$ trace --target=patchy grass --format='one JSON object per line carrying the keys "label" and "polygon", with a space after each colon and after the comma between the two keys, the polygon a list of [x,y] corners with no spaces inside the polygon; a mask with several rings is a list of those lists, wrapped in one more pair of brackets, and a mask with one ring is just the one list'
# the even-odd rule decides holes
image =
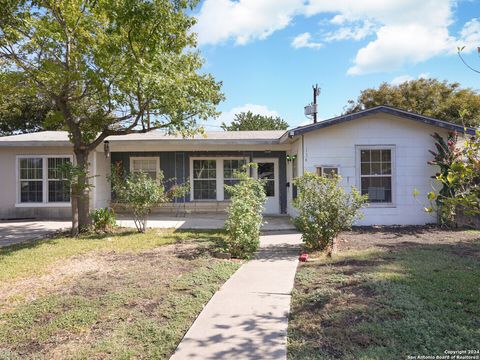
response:
{"label": "patchy grass", "polygon": [[[64,358],[79,359],[102,358],[168,358],[203,307],[215,292],[231,275],[239,267],[238,263],[213,258],[208,254],[214,240],[224,235],[216,232],[164,232],[151,231],[147,234],[123,233],[108,237],[90,236],[78,239],[61,238],[45,241],[34,245],[11,248],[3,252],[1,258],[10,274],[17,276],[17,280],[9,280],[7,284],[13,291],[0,293],[0,358]],[[22,259],[38,269],[31,271],[22,264]]]}
{"label": "patchy grass", "polygon": [[[478,349],[480,334],[480,232],[443,232],[436,229],[411,229],[408,233],[391,229],[385,230],[351,232],[344,237],[349,248],[330,260],[320,256],[300,266],[296,277],[289,325],[288,354],[289,359],[329,359],[334,358],[357,359],[405,359],[409,355],[443,355],[445,350],[459,350]],[[369,248],[360,242],[368,237],[370,242]],[[355,247],[355,239],[360,243]]]}
{"label": "patchy grass", "polygon": [[138,252],[188,239],[195,239],[201,242],[215,242],[224,237],[223,232],[211,231],[192,232],[188,231],[174,231],[170,229],[152,229],[142,234],[132,230],[121,229],[115,233],[99,235],[95,234],[84,235],[76,238],[66,237],[60,237],[29,243],[0,248],[0,285],[4,282],[26,276],[44,274],[52,264],[67,258],[87,253],[91,251],[102,252]]}

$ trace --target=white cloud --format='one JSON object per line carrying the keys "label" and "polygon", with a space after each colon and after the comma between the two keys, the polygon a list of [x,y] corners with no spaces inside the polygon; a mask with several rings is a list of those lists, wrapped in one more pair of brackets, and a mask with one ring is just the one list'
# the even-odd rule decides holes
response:
{"label": "white cloud", "polygon": [[198,33],[198,41],[200,45],[207,44],[216,44],[233,38],[238,45],[243,45],[253,40],[264,39],[276,31],[284,28],[290,23],[294,16],[302,7],[303,0],[241,0],[237,1],[225,0],[205,0],[197,16],[198,21],[193,30]]}
{"label": "white cloud", "polygon": [[322,47],[323,46],[320,42],[311,41],[311,34],[307,32],[300,34],[294,38],[291,44],[294,48],[310,48],[317,49]]}
{"label": "white cloud", "polygon": [[408,75],[400,75],[402,76],[398,76],[391,80],[390,83],[392,85],[398,85],[407,81],[410,81],[414,79],[412,76]]}
{"label": "white cloud", "polygon": [[[328,41],[355,40],[357,41],[363,39],[368,36],[374,34],[376,26],[370,21],[366,20],[358,25],[350,26],[343,26],[333,32],[328,33],[325,40]],[[331,22],[335,23],[339,21],[344,22],[344,20],[335,20],[336,16]]]}
{"label": "white cloud", "polygon": [[[390,81],[390,84],[393,85],[398,85],[403,83],[407,81],[410,81],[416,79],[412,76],[407,74],[403,75],[401,75],[396,77]],[[430,74],[428,73],[420,73],[417,78],[418,79],[428,79],[430,76]]]}
{"label": "white cloud", "polygon": [[276,31],[283,29],[289,25],[296,16],[310,16],[321,15],[332,16],[327,26],[338,28],[328,29],[322,40],[311,41],[310,31],[299,34],[294,40],[291,46],[318,49],[323,41],[362,40],[372,35],[376,37],[358,50],[352,65],[348,70],[348,74],[355,75],[396,70],[405,66],[425,61],[440,54],[453,54],[458,46],[466,45],[465,51],[472,51],[480,42],[480,19],[473,19],[466,23],[459,34],[450,34],[449,29],[453,22],[453,10],[456,5],[457,0],[324,0],[205,0],[202,5],[198,14],[198,22],[194,30],[198,33],[199,44],[216,44],[233,39],[238,46],[266,38]]}
{"label": "white cloud", "polygon": [[465,46],[465,51],[471,51],[477,48],[480,44],[480,22],[479,18],[474,18],[465,24],[460,33],[460,38],[458,42],[457,46],[461,47]]}
{"label": "white cloud", "polygon": [[269,109],[266,105],[250,104],[246,104],[244,105],[235,107],[228,111],[222,113],[219,117],[209,124],[207,124],[207,128],[209,125],[216,127],[220,126],[223,122],[228,125],[234,120],[235,114],[251,111],[252,113],[257,114],[268,116],[279,116],[278,112],[274,110]]}

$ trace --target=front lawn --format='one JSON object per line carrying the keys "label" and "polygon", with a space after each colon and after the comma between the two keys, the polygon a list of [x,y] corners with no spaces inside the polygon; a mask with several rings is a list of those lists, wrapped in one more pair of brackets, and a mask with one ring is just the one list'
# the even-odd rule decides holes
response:
{"label": "front lawn", "polygon": [[60,237],[31,244],[0,249],[0,358],[72,358],[79,359],[102,358],[168,358],[203,307],[215,292],[233,273],[239,265],[233,262],[214,258],[209,254],[214,241],[222,237],[223,233],[204,231],[189,232],[160,230],[152,230],[144,234],[122,231],[114,235],[86,236],[76,239]]}
{"label": "front lawn", "polygon": [[471,231],[443,231],[433,228],[414,228],[356,230],[341,235],[339,245],[340,254],[330,260],[320,256],[299,266],[295,282],[289,326],[288,355],[289,359],[326,359],[335,358],[358,359],[406,359],[408,355],[442,356],[446,350],[479,350],[480,340],[480,233]]}

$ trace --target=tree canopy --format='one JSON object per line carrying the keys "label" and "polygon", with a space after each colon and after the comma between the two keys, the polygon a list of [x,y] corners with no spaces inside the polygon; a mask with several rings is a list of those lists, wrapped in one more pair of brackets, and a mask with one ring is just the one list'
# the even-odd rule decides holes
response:
{"label": "tree canopy", "polygon": [[0,136],[5,136],[20,133],[26,133],[44,130],[56,130],[55,125],[48,123],[47,118],[49,113],[54,110],[54,105],[52,100],[48,98],[37,96],[34,92],[28,91],[27,85],[21,78],[19,74],[13,73],[8,74],[0,73]]}
{"label": "tree canopy", "polygon": [[[196,49],[196,35],[191,30],[196,20],[188,14],[196,4],[197,0],[35,0],[4,0],[0,9],[0,75],[12,80],[9,74],[17,73],[26,86],[19,88],[51,101],[55,107],[48,115],[48,124],[68,130],[78,166],[88,169],[88,154],[109,136],[163,129],[170,132],[175,131],[188,135],[197,130],[197,120],[217,116],[216,105],[224,98],[219,89],[221,85],[211,75],[200,72],[203,61]],[[80,226],[88,224],[88,193],[82,193],[78,203]],[[15,81],[11,80],[4,86],[17,90]],[[82,183],[89,180],[82,176],[79,180],[80,188],[85,188]]]}
{"label": "tree canopy", "polygon": [[249,131],[262,130],[285,130],[289,127],[288,123],[281,118],[277,116],[267,116],[258,114],[254,114],[250,111],[246,112],[242,112],[235,115],[234,119],[231,124],[222,123],[221,128],[226,131],[244,131],[251,130]]}
{"label": "tree canopy", "polygon": [[460,84],[455,82],[451,83],[434,79],[422,79],[408,81],[398,85],[394,85],[387,83],[383,83],[377,88],[369,88],[362,91],[357,100],[349,100],[345,113],[351,113],[381,105],[385,105],[394,107],[462,125],[476,127],[480,126],[480,93],[469,88],[461,88]]}

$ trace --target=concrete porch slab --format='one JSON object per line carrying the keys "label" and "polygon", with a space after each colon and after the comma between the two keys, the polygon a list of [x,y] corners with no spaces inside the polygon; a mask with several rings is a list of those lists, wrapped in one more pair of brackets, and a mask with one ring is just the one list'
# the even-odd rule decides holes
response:
{"label": "concrete porch slab", "polygon": [[[153,214],[148,218],[147,225],[148,228],[164,228],[187,229],[222,229],[226,218],[226,214],[192,214],[177,217],[160,214]],[[296,228],[293,225],[289,216],[265,216],[264,219],[265,223],[262,227],[262,231],[278,231],[293,230]],[[123,214],[119,214],[117,220],[117,225],[124,227],[135,227],[133,220],[130,216]]]}

